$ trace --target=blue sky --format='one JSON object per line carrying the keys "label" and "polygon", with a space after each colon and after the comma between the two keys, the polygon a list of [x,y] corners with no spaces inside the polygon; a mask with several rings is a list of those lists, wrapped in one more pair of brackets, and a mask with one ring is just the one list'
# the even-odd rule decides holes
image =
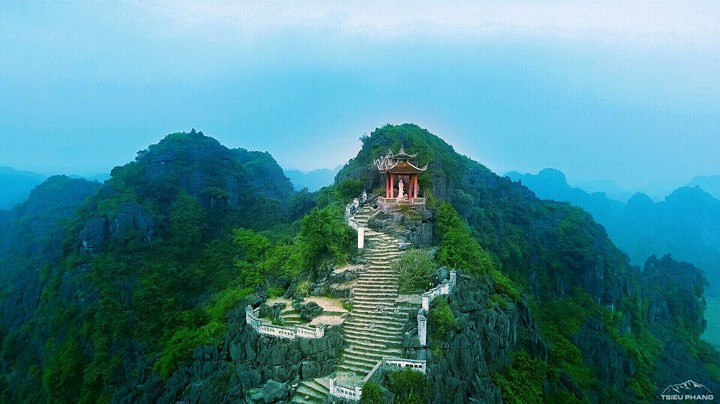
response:
{"label": "blue sky", "polygon": [[333,168],[357,154],[359,136],[387,123],[415,122],[444,138],[459,150],[501,174],[509,170],[536,171],[547,166],[563,170],[571,181],[610,179],[631,190],[659,182],[684,183],[694,176],[720,173],[720,2],[476,2],[366,3],[344,2],[171,2],[167,1],[91,2],[5,2],[0,5],[0,164],[46,173],[100,173],[133,159],[135,152],[171,132],[196,128],[230,146],[270,151],[284,168]]}

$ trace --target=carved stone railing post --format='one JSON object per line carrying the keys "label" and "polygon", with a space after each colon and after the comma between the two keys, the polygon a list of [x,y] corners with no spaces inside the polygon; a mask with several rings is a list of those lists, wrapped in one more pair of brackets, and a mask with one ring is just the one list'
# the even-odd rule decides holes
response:
{"label": "carved stone railing post", "polygon": [[423,313],[425,312],[421,311],[417,317],[418,333],[420,344],[423,347],[427,345],[427,319]]}

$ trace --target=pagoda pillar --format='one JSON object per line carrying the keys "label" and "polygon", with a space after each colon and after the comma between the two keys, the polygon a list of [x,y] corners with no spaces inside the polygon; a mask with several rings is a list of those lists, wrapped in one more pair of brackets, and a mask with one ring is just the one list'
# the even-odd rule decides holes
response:
{"label": "pagoda pillar", "polygon": [[388,198],[389,196],[389,177],[390,177],[389,173],[386,173],[385,184],[385,197]]}
{"label": "pagoda pillar", "polygon": [[394,191],[394,187],[395,181],[394,174],[391,173],[390,176],[390,198],[394,198],[395,196]]}
{"label": "pagoda pillar", "polygon": [[414,178],[413,190],[414,194],[414,198],[417,198],[418,196],[419,187],[418,186],[418,175],[415,175]]}

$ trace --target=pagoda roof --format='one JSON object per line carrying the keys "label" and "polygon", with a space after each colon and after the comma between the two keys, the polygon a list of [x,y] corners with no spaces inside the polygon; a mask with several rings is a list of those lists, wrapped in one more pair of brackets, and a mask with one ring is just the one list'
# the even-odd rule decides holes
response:
{"label": "pagoda roof", "polygon": [[390,149],[386,155],[381,155],[378,159],[374,159],[374,163],[380,172],[399,174],[419,174],[425,172],[427,168],[427,164],[422,168],[416,165],[413,161],[418,154],[407,154],[402,147],[399,152],[396,154]]}
{"label": "pagoda roof", "polygon": [[417,153],[411,155],[405,152],[404,148],[402,147],[401,147],[397,154],[393,154],[392,150],[389,150],[389,155],[396,159],[402,160],[406,160],[413,159],[417,156]]}
{"label": "pagoda roof", "polygon": [[427,164],[421,168],[408,161],[399,161],[394,164],[386,168],[386,172],[397,174],[419,174],[425,172],[427,168]]}

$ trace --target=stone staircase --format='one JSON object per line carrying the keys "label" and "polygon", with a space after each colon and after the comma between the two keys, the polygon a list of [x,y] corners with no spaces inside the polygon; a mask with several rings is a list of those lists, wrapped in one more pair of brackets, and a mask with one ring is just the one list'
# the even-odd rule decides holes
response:
{"label": "stone staircase", "polygon": [[[387,234],[367,229],[367,222],[373,211],[368,207],[364,207],[353,217],[357,224],[365,228],[365,246],[364,257],[367,261],[366,269],[360,274],[357,285],[354,289],[353,309],[349,318],[343,325],[346,342],[337,370],[338,372],[355,374],[358,378],[364,378],[383,357],[398,357],[402,355],[403,328],[408,320],[407,314],[413,307],[402,307],[395,304],[398,295],[397,274],[391,267],[392,262],[402,255],[398,240]],[[304,403],[321,403],[329,392],[328,377],[302,381],[291,402]]]}
{"label": "stone staircase", "polygon": [[292,403],[322,403],[329,393],[329,377],[323,377],[302,381],[291,400]]}

